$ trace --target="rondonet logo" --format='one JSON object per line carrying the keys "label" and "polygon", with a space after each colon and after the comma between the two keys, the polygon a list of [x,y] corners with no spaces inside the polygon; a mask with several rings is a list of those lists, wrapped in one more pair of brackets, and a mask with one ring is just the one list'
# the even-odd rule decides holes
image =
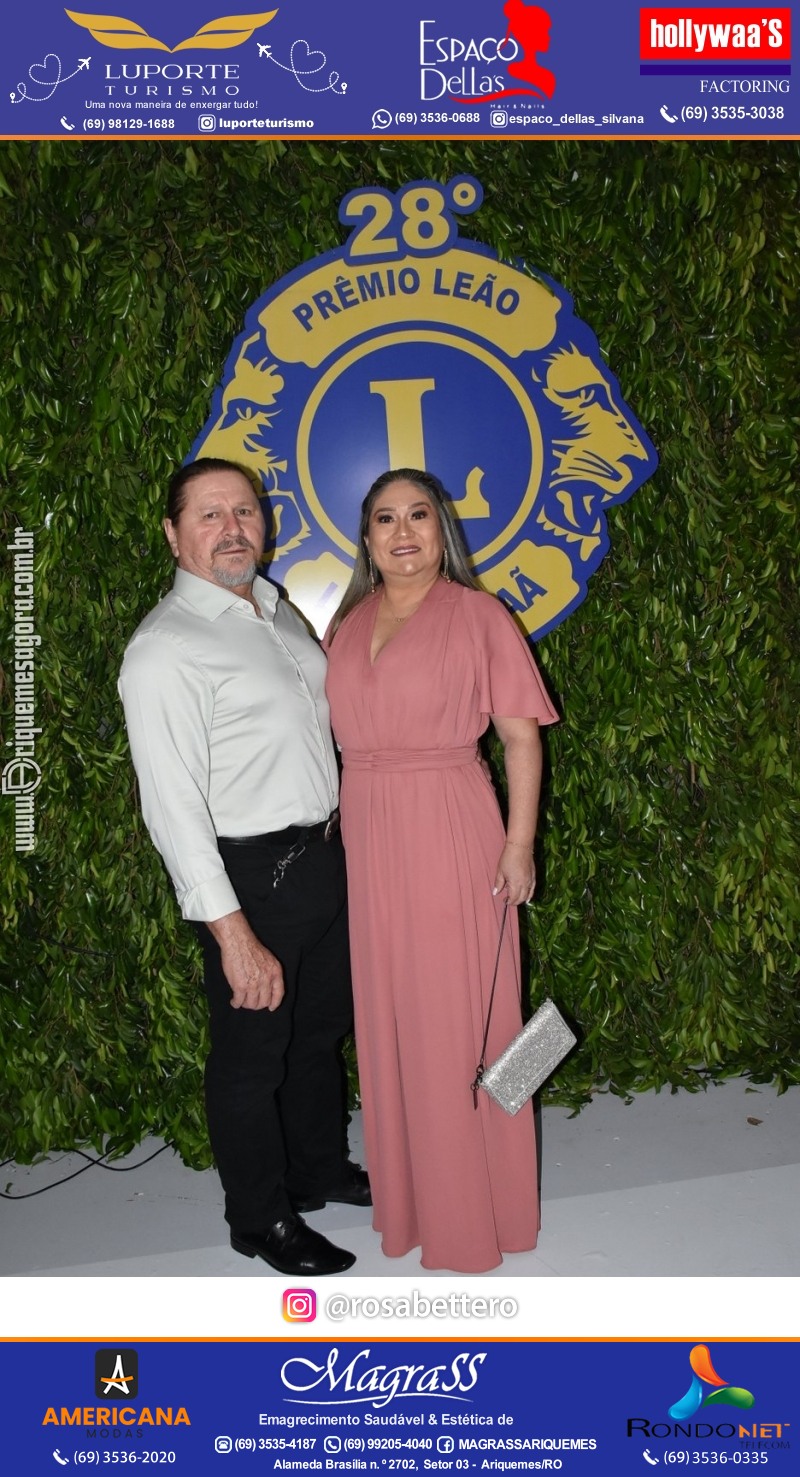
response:
{"label": "rondonet logo", "polygon": [[701,1407],[725,1404],[748,1409],[754,1405],[754,1396],[747,1390],[730,1384],[719,1376],[714,1368],[708,1346],[700,1344],[692,1348],[689,1355],[689,1362],[692,1375],[690,1386],[684,1396],[669,1408],[669,1414],[675,1421],[694,1416]]}
{"label": "rondonet logo", "polygon": [[283,1397],[288,1403],[319,1404],[369,1404],[375,1409],[383,1408],[397,1398],[420,1397],[464,1401],[477,1384],[479,1370],[488,1356],[485,1352],[476,1354],[460,1353],[448,1363],[426,1367],[419,1364],[391,1366],[379,1363],[371,1363],[372,1351],[367,1347],[351,1357],[349,1349],[342,1357],[338,1348],[333,1346],[323,1364],[306,1357],[292,1357],[281,1367],[281,1383],[293,1395]]}
{"label": "rondonet logo", "polygon": [[640,60],[713,60],[723,62],[763,62],[787,60],[791,59],[791,12],[789,8],[766,9],[732,7],[700,8],[686,6],[640,9]]}
{"label": "rondonet logo", "polygon": [[552,629],[585,598],[588,580],[608,549],[606,511],[632,495],[658,464],[653,447],[626,404],[589,328],[573,315],[570,296],[540,270],[502,261],[484,245],[458,237],[457,217],[477,210],[483,197],[480,184],[467,175],[444,184],[412,182],[394,194],[379,188],[354,189],[341,203],[339,219],[352,229],[345,245],[296,268],[251,306],[189,460],[214,455],[241,463],[259,479],[271,511],[270,572],[321,635],[338,605],[351,574],[361,501],[374,478],[390,467],[419,467],[439,475],[452,498],[478,580],[502,599],[532,637]]}
{"label": "rondonet logo", "polygon": [[[768,1450],[788,1449],[791,1445],[791,1421],[762,1419],[754,1421],[751,1413],[745,1425],[740,1417],[734,1418],[719,1407],[733,1407],[741,1411],[752,1411],[756,1397],[747,1389],[730,1383],[718,1374],[708,1346],[699,1343],[689,1350],[690,1384],[684,1395],[668,1407],[669,1422],[648,1416],[628,1417],[627,1422],[627,1437],[670,1441],[677,1444],[665,1458],[668,1463],[706,1462],[743,1464],[768,1462]],[[699,1441],[702,1445],[715,1438],[732,1443],[725,1452],[712,1449],[702,1456],[696,1449],[692,1453],[686,1443]],[[642,1455],[653,1466],[661,1459],[652,1455],[646,1446]],[[732,1351],[726,1349],[724,1356],[727,1361]]]}

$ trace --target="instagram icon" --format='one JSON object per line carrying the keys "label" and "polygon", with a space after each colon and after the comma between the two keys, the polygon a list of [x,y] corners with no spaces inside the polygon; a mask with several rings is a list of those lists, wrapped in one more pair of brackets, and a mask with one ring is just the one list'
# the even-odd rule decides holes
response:
{"label": "instagram icon", "polygon": [[316,1295],[313,1289],[289,1289],[283,1293],[283,1319],[289,1323],[314,1321],[316,1314]]}

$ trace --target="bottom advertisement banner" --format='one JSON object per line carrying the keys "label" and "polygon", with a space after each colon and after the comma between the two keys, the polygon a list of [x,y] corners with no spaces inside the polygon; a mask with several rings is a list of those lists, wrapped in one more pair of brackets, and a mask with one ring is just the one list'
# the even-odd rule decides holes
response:
{"label": "bottom advertisement banner", "polygon": [[173,1468],[194,1477],[231,1472],[354,1474],[524,1474],[529,1473],[616,1474],[674,1467],[766,1468],[785,1475],[795,1469],[798,1342],[710,1340],[445,1340],[141,1341],[5,1341],[0,1346],[6,1412],[2,1470],[34,1475],[67,1466]]}

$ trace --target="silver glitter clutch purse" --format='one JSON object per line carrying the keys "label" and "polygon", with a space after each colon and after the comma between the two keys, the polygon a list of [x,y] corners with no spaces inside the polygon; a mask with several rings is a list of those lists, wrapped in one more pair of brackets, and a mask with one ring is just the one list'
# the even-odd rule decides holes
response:
{"label": "silver glitter clutch purse", "polygon": [[506,904],[501,925],[480,1061],[471,1087],[475,1109],[478,1105],[478,1089],[483,1088],[501,1108],[511,1115],[516,1114],[552,1073],[576,1043],[576,1037],[561,1016],[553,1001],[547,998],[524,1027],[489,1067],[485,1066],[485,1055],[507,911]]}
{"label": "silver glitter clutch purse", "polygon": [[479,1084],[508,1114],[516,1114],[524,1104],[542,1085],[576,1043],[576,1037],[564,1021],[552,1000],[548,998],[542,1003],[533,1016],[496,1060],[481,1073]]}

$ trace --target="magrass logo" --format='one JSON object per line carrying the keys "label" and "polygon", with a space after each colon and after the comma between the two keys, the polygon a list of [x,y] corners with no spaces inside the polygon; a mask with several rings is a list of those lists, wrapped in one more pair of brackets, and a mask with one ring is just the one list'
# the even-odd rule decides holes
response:
{"label": "magrass logo", "polygon": [[447,1365],[400,1364],[395,1366],[370,1363],[372,1349],[366,1348],[351,1356],[350,1348],[341,1357],[339,1347],[333,1346],[323,1363],[315,1363],[314,1359],[302,1356],[289,1358],[281,1368],[281,1383],[292,1395],[284,1395],[285,1403],[319,1405],[367,1404],[377,1410],[385,1407],[396,1398],[471,1403],[468,1397],[477,1385],[481,1368],[488,1356],[486,1352],[472,1353],[466,1351],[456,1354]]}
{"label": "magrass logo", "polygon": [[670,1406],[668,1413],[673,1420],[680,1421],[690,1419],[701,1409],[709,1406],[732,1405],[741,1409],[749,1409],[755,1404],[753,1394],[744,1388],[731,1385],[717,1374],[712,1363],[710,1352],[707,1346],[699,1344],[692,1348],[689,1359],[692,1376],[691,1384],[682,1398]]}
{"label": "magrass logo", "polygon": [[135,1398],[138,1394],[138,1353],[133,1349],[106,1348],[97,1350],[95,1357],[95,1396],[102,1399],[126,1399]]}

